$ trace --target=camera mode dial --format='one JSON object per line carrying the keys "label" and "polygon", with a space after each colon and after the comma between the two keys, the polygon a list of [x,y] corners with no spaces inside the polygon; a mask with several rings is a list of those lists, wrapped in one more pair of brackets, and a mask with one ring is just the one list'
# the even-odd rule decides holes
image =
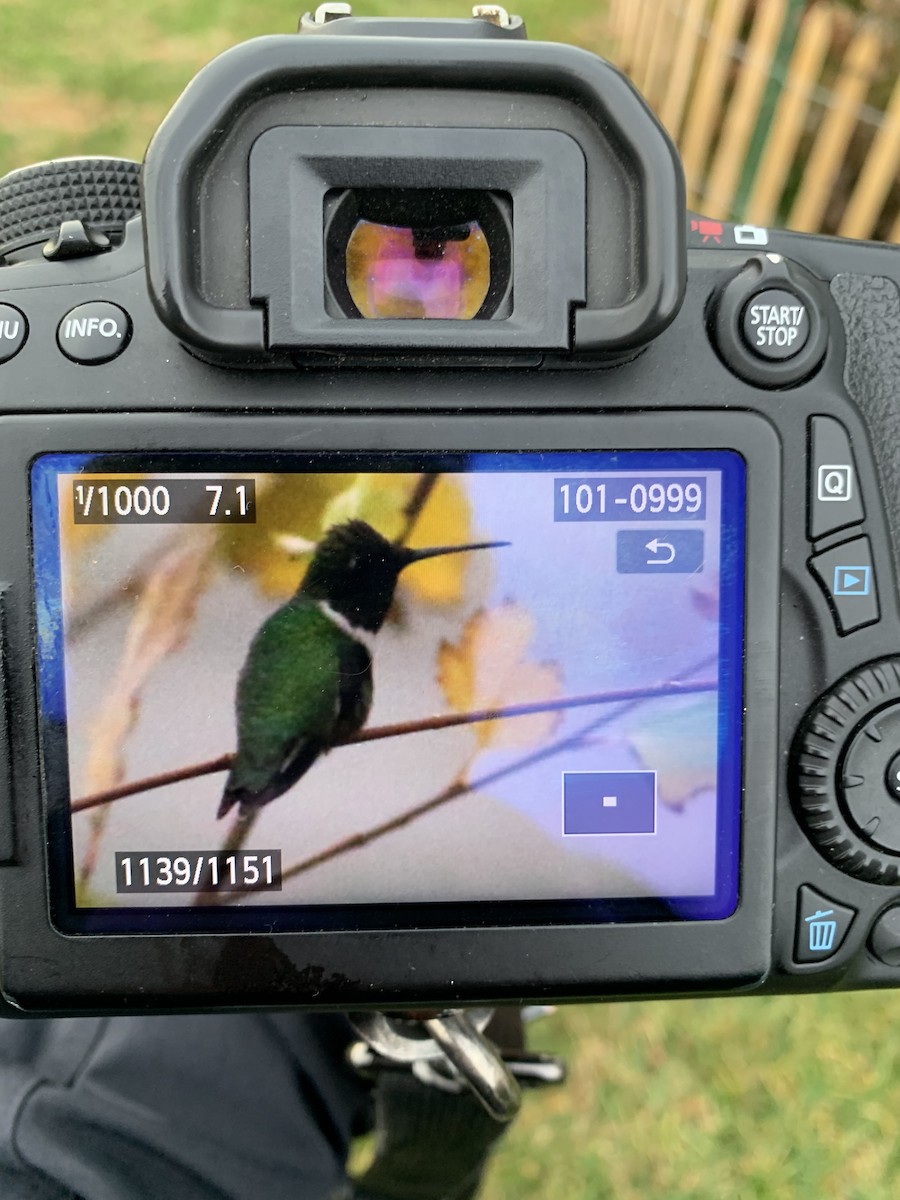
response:
{"label": "camera mode dial", "polygon": [[63,223],[80,222],[88,251],[108,247],[107,235],[121,234],[127,221],[140,212],[140,163],[124,159],[93,157],[63,159],[40,163],[14,171],[0,179],[0,259],[9,254],[54,239],[61,245],[60,228]]}
{"label": "camera mode dial", "polygon": [[797,813],[815,847],[839,869],[869,882],[893,885],[900,883],[900,656],[876,661],[847,675],[815,703],[800,727],[793,748],[791,777]]}

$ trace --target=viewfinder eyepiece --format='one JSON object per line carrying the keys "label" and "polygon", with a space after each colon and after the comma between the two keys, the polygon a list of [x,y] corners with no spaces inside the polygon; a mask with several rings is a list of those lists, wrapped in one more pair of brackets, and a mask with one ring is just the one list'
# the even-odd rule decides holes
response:
{"label": "viewfinder eyepiece", "polygon": [[369,319],[495,319],[507,316],[511,306],[512,262],[511,203],[507,195],[461,189],[349,189],[326,201],[326,256],[328,281],[336,307],[347,317]]}
{"label": "viewfinder eyepiece", "polygon": [[219,363],[292,366],[382,361],[386,365],[531,363],[552,354],[585,364],[632,355],[659,334],[678,313],[686,283],[684,182],[675,147],[631,85],[607,62],[569,46],[527,42],[516,32],[486,20],[447,22],[345,17],[310,27],[340,35],[255,39],[220,56],[193,81],[149,146],[141,178],[149,291],[162,321],[186,344]]}

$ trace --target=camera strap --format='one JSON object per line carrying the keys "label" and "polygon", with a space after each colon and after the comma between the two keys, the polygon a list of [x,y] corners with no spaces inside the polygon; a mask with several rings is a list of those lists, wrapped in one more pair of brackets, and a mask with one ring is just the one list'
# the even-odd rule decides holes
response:
{"label": "camera strap", "polygon": [[375,1125],[376,1145],[374,1161],[352,1191],[353,1200],[468,1200],[476,1195],[491,1150],[509,1126],[493,1119],[467,1088],[454,1093],[423,1082],[409,1070],[381,1072],[375,1090]]}
{"label": "camera strap", "polygon": [[[566,1074],[562,1063],[550,1056],[525,1052],[522,1018],[518,1009],[442,1013],[436,1028],[437,1014],[422,1014],[418,1019],[386,1018],[381,1014],[355,1014],[354,1021],[367,1038],[351,1047],[348,1058],[360,1074],[374,1081],[376,1149],[373,1162],[351,1193],[355,1200],[467,1200],[475,1196],[492,1149],[518,1111],[521,1088],[562,1082]],[[499,1050],[491,1038],[505,1047]]]}

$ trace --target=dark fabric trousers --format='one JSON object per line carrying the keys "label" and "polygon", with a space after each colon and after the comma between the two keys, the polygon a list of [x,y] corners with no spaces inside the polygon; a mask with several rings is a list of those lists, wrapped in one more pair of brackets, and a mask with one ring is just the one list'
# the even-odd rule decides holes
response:
{"label": "dark fabric trousers", "polygon": [[0,1198],[10,1200],[325,1200],[342,1181],[351,1132],[360,1127],[369,1102],[366,1090],[342,1061],[351,1028],[341,1016],[296,1014],[251,1014],[0,1021]]}

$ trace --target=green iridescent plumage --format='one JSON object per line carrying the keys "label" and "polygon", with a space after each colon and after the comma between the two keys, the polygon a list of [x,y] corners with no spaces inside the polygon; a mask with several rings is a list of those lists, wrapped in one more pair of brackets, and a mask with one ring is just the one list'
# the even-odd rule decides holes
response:
{"label": "green iridescent plumage", "polygon": [[237,804],[243,814],[267,804],[295,784],[321,754],[358,731],[366,722],[372,704],[373,684],[369,647],[387,615],[401,569],[428,557],[504,544],[491,543],[413,551],[388,541],[363,521],[351,521],[332,528],[320,544],[295,596],[266,620],[252,642],[238,682],[237,699],[238,746],[219,809],[220,818]]}
{"label": "green iridescent plumage", "polygon": [[235,803],[258,807],[279,795],[300,778],[322,752],[363,726],[368,715],[372,697],[371,660],[367,649],[343,631],[311,600],[301,594],[268,619],[253,642],[237,690],[238,750],[222,803],[221,815]]}

